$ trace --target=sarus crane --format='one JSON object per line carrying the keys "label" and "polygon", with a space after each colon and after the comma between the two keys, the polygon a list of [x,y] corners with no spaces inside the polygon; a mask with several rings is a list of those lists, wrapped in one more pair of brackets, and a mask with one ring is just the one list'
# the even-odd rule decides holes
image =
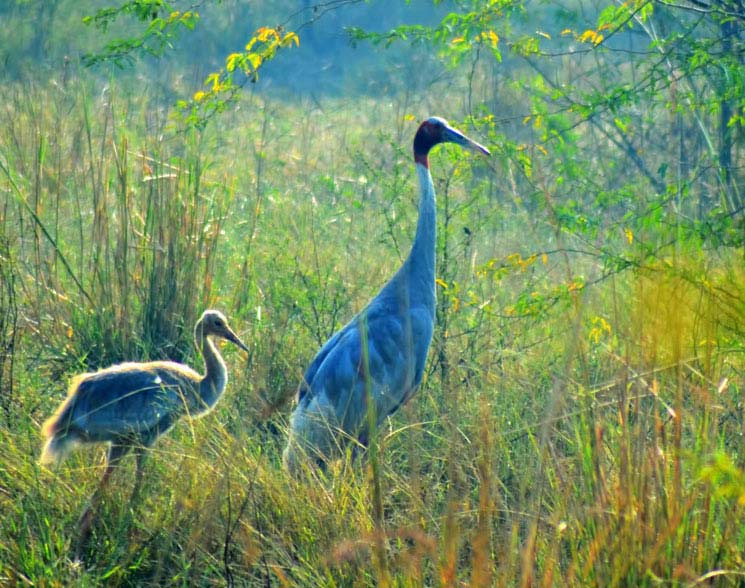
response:
{"label": "sarus crane", "polygon": [[41,464],[60,463],[77,444],[98,443],[109,443],[104,474],[95,493],[80,520],[81,545],[87,539],[97,503],[101,493],[118,462],[131,450],[136,454],[136,474],[133,500],[137,495],[143,475],[143,464],[147,449],[162,435],[168,432],[182,416],[200,417],[208,413],[216,404],[224,392],[228,379],[226,366],[212,339],[221,338],[230,341],[245,351],[249,350],[228,325],[226,317],[217,310],[206,310],[196,324],[194,331],[195,344],[203,356],[206,375],[201,375],[186,365],[169,361],[155,361],[144,363],[122,363],[95,372],[78,375],[71,382],[67,398],[42,427],[42,433],[46,440],[40,459]]}
{"label": "sarus crane", "polygon": [[409,254],[401,267],[364,309],[325,343],[310,364],[298,389],[296,408],[290,418],[289,437],[283,456],[284,465],[292,474],[298,474],[306,463],[322,467],[340,455],[351,442],[354,449],[367,447],[372,427],[377,427],[410,399],[421,382],[433,332],[435,317],[435,268],[436,222],[435,190],[429,168],[428,154],[436,144],[450,142],[490,156],[489,150],[453,128],[442,118],[432,117],[421,123],[414,137],[413,152],[420,188],[419,213],[415,237]]}

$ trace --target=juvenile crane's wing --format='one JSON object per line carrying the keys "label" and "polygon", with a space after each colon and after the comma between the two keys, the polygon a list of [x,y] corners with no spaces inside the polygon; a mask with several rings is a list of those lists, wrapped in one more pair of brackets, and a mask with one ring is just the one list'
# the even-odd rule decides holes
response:
{"label": "juvenile crane's wing", "polygon": [[130,435],[135,436],[156,430],[166,431],[179,416],[185,413],[191,404],[200,376],[188,367],[170,362],[154,362],[147,364],[134,363],[117,365],[95,373],[83,375],[77,383],[77,388],[68,400],[60,416],[58,428],[75,428],[91,440],[108,440],[113,435]]}
{"label": "juvenile crane's wing", "polygon": [[300,405],[309,404],[313,398],[321,398],[333,407],[339,425],[347,432],[365,439],[368,390],[374,402],[377,425],[409,399],[421,381],[426,355],[432,336],[432,321],[427,309],[415,307],[401,314],[392,311],[381,300],[373,300],[369,306],[329,340],[317,354],[307,371],[300,393]]}

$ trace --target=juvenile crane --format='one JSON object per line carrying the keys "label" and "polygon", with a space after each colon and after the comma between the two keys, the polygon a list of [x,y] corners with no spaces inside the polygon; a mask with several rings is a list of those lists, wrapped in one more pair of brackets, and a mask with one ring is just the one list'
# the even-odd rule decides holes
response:
{"label": "juvenile crane", "polygon": [[306,459],[321,466],[341,453],[349,442],[366,448],[371,433],[368,422],[375,427],[409,400],[421,381],[435,321],[435,266],[436,220],[435,191],[429,168],[428,154],[435,145],[448,141],[490,156],[488,149],[463,135],[441,118],[433,117],[421,123],[414,138],[413,151],[420,189],[419,214],[416,232],[410,253],[402,266],[366,307],[324,344],[309,366],[299,387],[296,407],[291,417],[288,443],[283,456],[285,467],[295,474]]}
{"label": "juvenile crane", "polygon": [[200,417],[209,412],[222,396],[228,379],[226,367],[212,339],[217,338],[226,339],[247,352],[247,347],[230,328],[224,315],[217,310],[206,310],[196,324],[194,332],[195,342],[203,357],[206,371],[203,377],[186,365],[168,361],[156,361],[145,363],[121,363],[93,373],[79,375],[72,380],[67,398],[42,427],[42,433],[46,440],[40,459],[41,464],[60,463],[76,445],[86,443],[109,443],[105,471],[90,505],[81,517],[81,538],[86,538],[92,519],[93,511],[100,493],[119,461],[132,449],[136,455],[136,477],[133,497],[137,494],[142,478],[145,451],[162,435],[168,432],[181,416]]}

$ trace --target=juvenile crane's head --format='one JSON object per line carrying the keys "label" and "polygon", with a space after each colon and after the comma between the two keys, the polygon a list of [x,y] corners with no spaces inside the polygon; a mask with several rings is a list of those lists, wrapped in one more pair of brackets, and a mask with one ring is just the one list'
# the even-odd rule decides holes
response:
{"label": "juvenile crane's head", "polygon": [[450,126],[448,122],[439,117],[431,117],[421,123],[415,137],[413,146],[415,162],[416,162],[428,167],[428,154],[431,148],[440,143],[448,142],[455,143],[462,146],[485,154],[490,156],[489,150],[485,147],[467,137],[460,132]]}
{"label": "juvenile crane's head", "polygon": [[250,351],[247,347],[238,337],[228,325],[226,317],[220,312],[216,310],[205,310],[195,327],[195,338],[199,341],[209,336],[222,338],[233,343],[245,351]]}

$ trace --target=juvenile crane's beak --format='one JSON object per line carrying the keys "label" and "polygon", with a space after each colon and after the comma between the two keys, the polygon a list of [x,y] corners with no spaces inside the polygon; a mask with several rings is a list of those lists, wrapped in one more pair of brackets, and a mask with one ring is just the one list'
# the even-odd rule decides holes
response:
{"label": "juvenile crane's beak", "polygon": [[448,126],[443,130],[443,140],[447,142],[451,142],[473,150],[478,151],[486,155],[491,155],[490,151],[482,145],[470,139],[460,132]]}
{"label": "juvenile crane's beak", "polygon": [[244,351],[249,352],[248,348],[232,330],[226,325],[223,335],[226,340],[230,341],[239,347]]}

